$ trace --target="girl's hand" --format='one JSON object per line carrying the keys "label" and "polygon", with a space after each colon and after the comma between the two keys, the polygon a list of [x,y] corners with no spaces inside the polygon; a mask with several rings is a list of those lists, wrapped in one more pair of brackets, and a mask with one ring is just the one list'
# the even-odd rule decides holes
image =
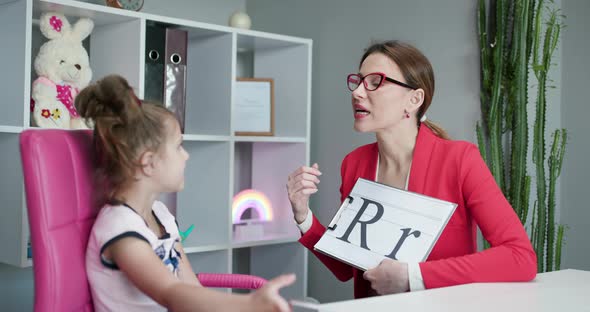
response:
{"label": "girl's hand", "polygon": [[249,306],[253,308],[253,311],[275,311],[286,312],[290,311],[290,307],[286,300],[279,295],[279,290],[284,287],[292,284],[296,278],[294,274],[287,275],[282,275],[271,280],[255,292],[250,295],[250,304]]}
{"label": "girl's hand", "polygon": [[288,194],[294,216],[297,223],[302,223],[307,216],[309,208],[308,204],[310,195],[316,193],[318,190],[317,185],[320,181],[317,177],[321,175],[318,164],[314,163],[312,167],[302,166],[288,176],[287,187]]}

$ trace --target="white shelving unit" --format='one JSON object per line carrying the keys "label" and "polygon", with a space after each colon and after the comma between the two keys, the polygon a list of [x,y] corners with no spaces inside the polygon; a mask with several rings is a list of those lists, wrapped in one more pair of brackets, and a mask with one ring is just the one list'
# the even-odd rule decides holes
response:
{"label": "white shelving unit", "polygon": [[[36,78],[31,65],[40,45],[46,40],[41,35],[35,22],[43,12],[63,12],[72,24],[80,17],[90,17],[96,25],[85,43],[89,51],[93,81],[109,74],[119,74],[127,78],[141,98],[144,93],[144,77],[146,24],[153,23],[186,30],[188,34],[185,147],[191,156],[186,169],[185,191],[168,196],[182,230],[194,223],[195,229],[183,244],[196,272],[246,273],[271,278],[282,273],[295,272],[298,277],[297,283],[281,292],[288,298],[300,298],[306,295],[307,256],[305,250],[296,242],[300,235],[293,222],[285,187],[287,174],[298,166],[309,162],[310,134],[312,40],[233,28],[137,12],[127,11],[73,0],[21,0],[0,2],[0,18],[7,27],[0,28],[0,33],[7,43],[0,48],[0,56],[9,61],[0,76],[0,88],[5,96],[0,106],[3,112],[0,116],[0,198],[2,202],[0,224],[0,262],[22,267],[30,266],[31,262],[27,255],[27,245],[29,234],[18,143],[19,133],[30,127],[29,99],[31,82]],[[275,135],[271,137],[235,136],[233,129],[233,91],[237,77],[274,78]],[[242,190],[251,188],[261,191],[268,196],[273,206],[274,219],[264,225],[264,234],[258,237],[234,239],[231,211],[232,197]]]}

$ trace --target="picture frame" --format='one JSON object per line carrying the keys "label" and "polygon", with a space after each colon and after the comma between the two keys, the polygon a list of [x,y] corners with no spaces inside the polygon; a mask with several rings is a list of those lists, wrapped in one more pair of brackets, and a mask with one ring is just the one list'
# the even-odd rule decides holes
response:
{"label": "picture frame", "polygon": [[237,136],[274,136],[274,79],[270,78],[245,78],[241,77],[236,79],[236,84],[234,98],[234,134]]}

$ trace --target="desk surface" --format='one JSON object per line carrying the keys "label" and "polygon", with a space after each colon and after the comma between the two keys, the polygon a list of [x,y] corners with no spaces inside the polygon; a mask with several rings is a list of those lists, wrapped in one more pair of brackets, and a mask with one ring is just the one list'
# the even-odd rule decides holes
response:
{"label": "desk surface", "polygon": [[590,272],[577,270],[564,270],[560,271],[538,274],[534,281],[526,283],[478,283],[377,297],[323,304],[317,306],[317,311],[324,312],[332,312],[363,311],[369,312],[386,311],[428,311],[481,312],[492,311],[496,312],[521,311],[590,311]]}

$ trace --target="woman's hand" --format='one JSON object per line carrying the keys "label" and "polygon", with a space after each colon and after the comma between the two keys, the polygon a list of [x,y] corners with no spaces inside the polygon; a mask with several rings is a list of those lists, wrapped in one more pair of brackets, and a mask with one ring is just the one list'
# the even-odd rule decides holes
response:
{"label": "woman's hand", "polygon": [[387,258],[381,262],[378,266],[372,269],[368,270],[363,274],[363,278],[371,283],[371,287],[380,295],[393,294],[409,291],[408,264]]}
{"label": "woman's hand", "polygon": [[250,302],[249,307],[253,308],[253,311],[277,311],[284,312],[291,311],[290,307],[286,300],[279,295],[279,290],[284,287],[292,284],[296,278],[294,274],[287,275],[282,275],[271,280],[255,292],[250,295]]}
{"label": "woman's hand", "polygon": [[319,167],[317,163],[313,163],[312,167],[302,166],[288,176],[287,187],[288,194],[294,216],[297,223],[301,223],[306,219],[309,208],[308,204],[310,195],[316,193],[318,190],[317,185],[320,181],[317,177],[322,174],[318,169]]}

